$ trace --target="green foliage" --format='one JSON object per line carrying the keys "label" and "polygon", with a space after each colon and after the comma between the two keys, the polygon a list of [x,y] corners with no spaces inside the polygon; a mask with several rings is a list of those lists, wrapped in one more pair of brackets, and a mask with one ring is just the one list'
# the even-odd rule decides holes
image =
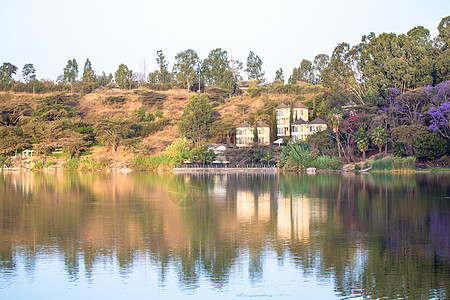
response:
{"label": "green foliage", "polygon": [[356,140],[358,149],[363,152],[363,159],[365,159],[365,152],[368,148],[369,142],[369,140],[367,136],[367,132],[362,128],[360,128],[357,132]]}
{"label": "green foliage", "polygon": [[32,168],[33,171],[38,171],[43,170],[44,166],[44,163],[41,161],[36,161]]}
{"label": "green foliage", "polygon": [[76,81],[78,74],[78,65],[76,60],[74,59],[70,60],[69,60],[66,66],[63,71],[63,76],[64,82],[69,83]]}
{"label": "green foliage", "polygon": [[311,154],[310,147],[306,142],[301,141],[294,144],[289,144],[283,147],[280,156],[280,167],[287,169],[292,169],[303,170],[311,166],[312,158],[310,155]]}
{"label": "green foliage", "polygon": [[372,171],[410,171],[415,170],[415,166],[416,158],[414,157],[403,157],[405,158],[388,156],[388,157],[383,158],[374,160],[372,164]]}
{"label": "green foliage", "polygon": [[420,159],[432,160],[433,159],[445,155],[447,152],[448,140],[440,139],[437,135],[433,134],[427,134],[429,135],[420,136],[415,139],[414,144],[414,151],[417,158]]}
{"label": "green foliage", "polygon": [[359,172],[361,170],[361,166],[359,164],[355,164],[354,171],[355,172]]}
{"label": "green foliage", "polygon": [[158,155],[156,156],[136,156],[133,161],[131,167],[133,170],[142,171],[154,171],[163,166],[172,166],[171,159],[165,155]]}
{"label": "green foliage", "polygon": [[371,138],[373,144],[379,148],[379,151],[381,155],[381,150],[382,146],[386,144],[386,141],[387,135],[384,129],[378,126],[373,130]]}
{"label": "green foliage", "polygon": [[204,94],[196,94],[191,96],[190,100],[182,114],[182,119],[179,125],[180,134],[186,138],[194,140],[198,146],[208,133],[211,122],[212,112],[211,106],[208,97]]}
{"label": "green foliage", "polygon": [[327,155],[319,155],[317,158],[312,161],[311,166],[316,168],[319,169],[326,170],[331,169],[336,170],[341,168],[342,166],[342,162],[336,157],[331,157]]}
{"label": "green foliage", "polygon": [[55,165],[58,163],[56,162],[51,160],[47,160],[45,164],[45,168],[47,168],[53,165]]}
{"label": "green foliage", "polygon": [[123,63],[119,65],[118,69],[115,73],[115,81],[119,86],[122,89],[127,89],[125,88],[131,89],[132,79],[132,70],[129,70],[127,66]]}
{"label": "green foliage", "polygon": [[181,87],[187,88],[189,91],[197,78],[197,71],[199,68],[200,60],[197,53],[193,49],[188,49],[188,50],[180,52],[176,55],[175,60],[176,60],[173,68],[173,72],[176,77],[177,81],[183,86]]}
{"label": "green foliage", "polygon": [[255,80],[259,83],[263,83],[264,81],[265,72],[262,71],[262,65],[263,63],[259,56],[254,53],[251,50],[247,59],[247,67],[245,71],[248,75],[249,80]]}

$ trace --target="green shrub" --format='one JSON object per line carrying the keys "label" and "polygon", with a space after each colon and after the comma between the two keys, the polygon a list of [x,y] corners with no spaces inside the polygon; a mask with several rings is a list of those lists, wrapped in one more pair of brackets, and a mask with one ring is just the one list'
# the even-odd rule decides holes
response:
{"label": "green shrub", "polygon": [[414,157],[403,157],[405,158],[388,156],[382,159],[376,160],[372,163],[372,170],[375,171],[404,171],[415,170],[415,166],[416,158]]}
{"label": "green shrub", "polygon": [[53,165],[54,165],[58,164],[56,162],[51,160],[47,160],[46,165],[45,163],[45,168],[47,168]]}
{"label": "green shrub", "polygon": [[78,169],[79,163],[78,159],[74,157],[75,158],[67,159],[63,166],[64,170],[69,171],[77,171]]}
{"label": "green shrub", "polygon": [[366,169],[371,167],[372,166],[370,162],[366,161],[363,166],[363,169]]}
{"label": "green shrub", "polygon": [[333,158],[329,156],[325,155],[321,155],[314,159],[311,165],[315,168],[324,170],[325,169],[330,169],[331,164],[333,160]]}
{"label": "green shrub", "polygon": [[162,166],[170,166],[174,164],[170,161],[170,158],[165,155],[157,155],[155,156],[136,156],[132,164],[131,168],[135,170],[142,171],[150,171],[155,170]]}
{"label": "green shrub", "polygon": [[32,170],[36,171],[37,170],[42,170],[44,167],[44,165],[42,161],[36,161],[33,167],[32,166]]}
{"label": "green shrub", "polygon": [[355,164],[354,170],[355,172],[359,172],[361,170],[361,166],[359,164]]}
{"label": "green shrub", "polygon": [[335,157],[334,156],[330,163],[330,169],[334,170],[338,170],[342,168],[344,164],[343,158]]}

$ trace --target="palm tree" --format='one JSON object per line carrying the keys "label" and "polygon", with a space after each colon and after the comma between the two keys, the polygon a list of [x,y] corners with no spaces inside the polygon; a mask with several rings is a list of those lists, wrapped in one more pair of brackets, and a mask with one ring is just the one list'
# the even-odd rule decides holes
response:
{"label": "palm tree", "polygon": [[386,139],[387,135],[384,129],[378,126],[378,127],[375,128],[372,133],[372,143],[378,147],[379,149],[379,153],[382,154],[382,149],[381,151],[382,146],[386,144]]}
{"label": "palm tree", "polygon": [[332,129],[336,136],[337,145],[338,147],[339,157],[341,157],[341,149],[339,137],[339,126],[342,121],[342,116],[341,111],[335,108],[333,108],[330,112],[328,116],[328,122],[332,128]]}
{"label": "palm tree", "polygon": [[366,131],[362,128],[361,128],[357,131],[357,135],[356,140],[358,149],[363,152],[363,160],[365,160],[365,152],[368,148],[369,142]]}

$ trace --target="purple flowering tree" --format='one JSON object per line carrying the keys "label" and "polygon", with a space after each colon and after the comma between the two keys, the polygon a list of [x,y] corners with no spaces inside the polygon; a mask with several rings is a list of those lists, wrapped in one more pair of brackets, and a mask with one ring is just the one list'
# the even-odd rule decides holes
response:
{"label": "purple flowering tree", "polygon": [[450,138],[449,119],[450,121],[450,81],[446,81],[439,84],[434,87],[430,86],[425,87],[425,93],[431,98],[431,102],[433,106],[429,108],[428,113],[430,120],[429,130],[442,135],[443,137]]}
{"label": "purple flowering tree", "polygon": [[429,130],[433,131],[434,133],[438,133],[447,138],[450,138],[449,119],[450,121],[450,101],[448,101],[443,103],[437,107],[432,107],[427,111],[431,119],[430,121]]}

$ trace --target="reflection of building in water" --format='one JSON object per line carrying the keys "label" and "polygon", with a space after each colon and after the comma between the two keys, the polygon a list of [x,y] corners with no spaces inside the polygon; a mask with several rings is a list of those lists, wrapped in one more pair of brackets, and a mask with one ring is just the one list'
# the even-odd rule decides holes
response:
{"label": "reflection of building in water", "polygon": [[303,197],[289,198],[291,197],[283,197],[280,195],[277,202],[277,229],[279,237],[284,239],[306,240],[309,238],[310,226],[314,223],[318,223],[323,222],[326,218],[326,210],[319,205],[319,201],[313,201],[309,198]]}
{"label": "reflection of building in water", "polygon": [[255,194],[253,191],[247,190],[238,190],[236,197],[236,207],[237,217],[240,222],[250,222],[254,219],[263,222],[269,222],[271,213],[270,212],[270,194],[268,193]]}

